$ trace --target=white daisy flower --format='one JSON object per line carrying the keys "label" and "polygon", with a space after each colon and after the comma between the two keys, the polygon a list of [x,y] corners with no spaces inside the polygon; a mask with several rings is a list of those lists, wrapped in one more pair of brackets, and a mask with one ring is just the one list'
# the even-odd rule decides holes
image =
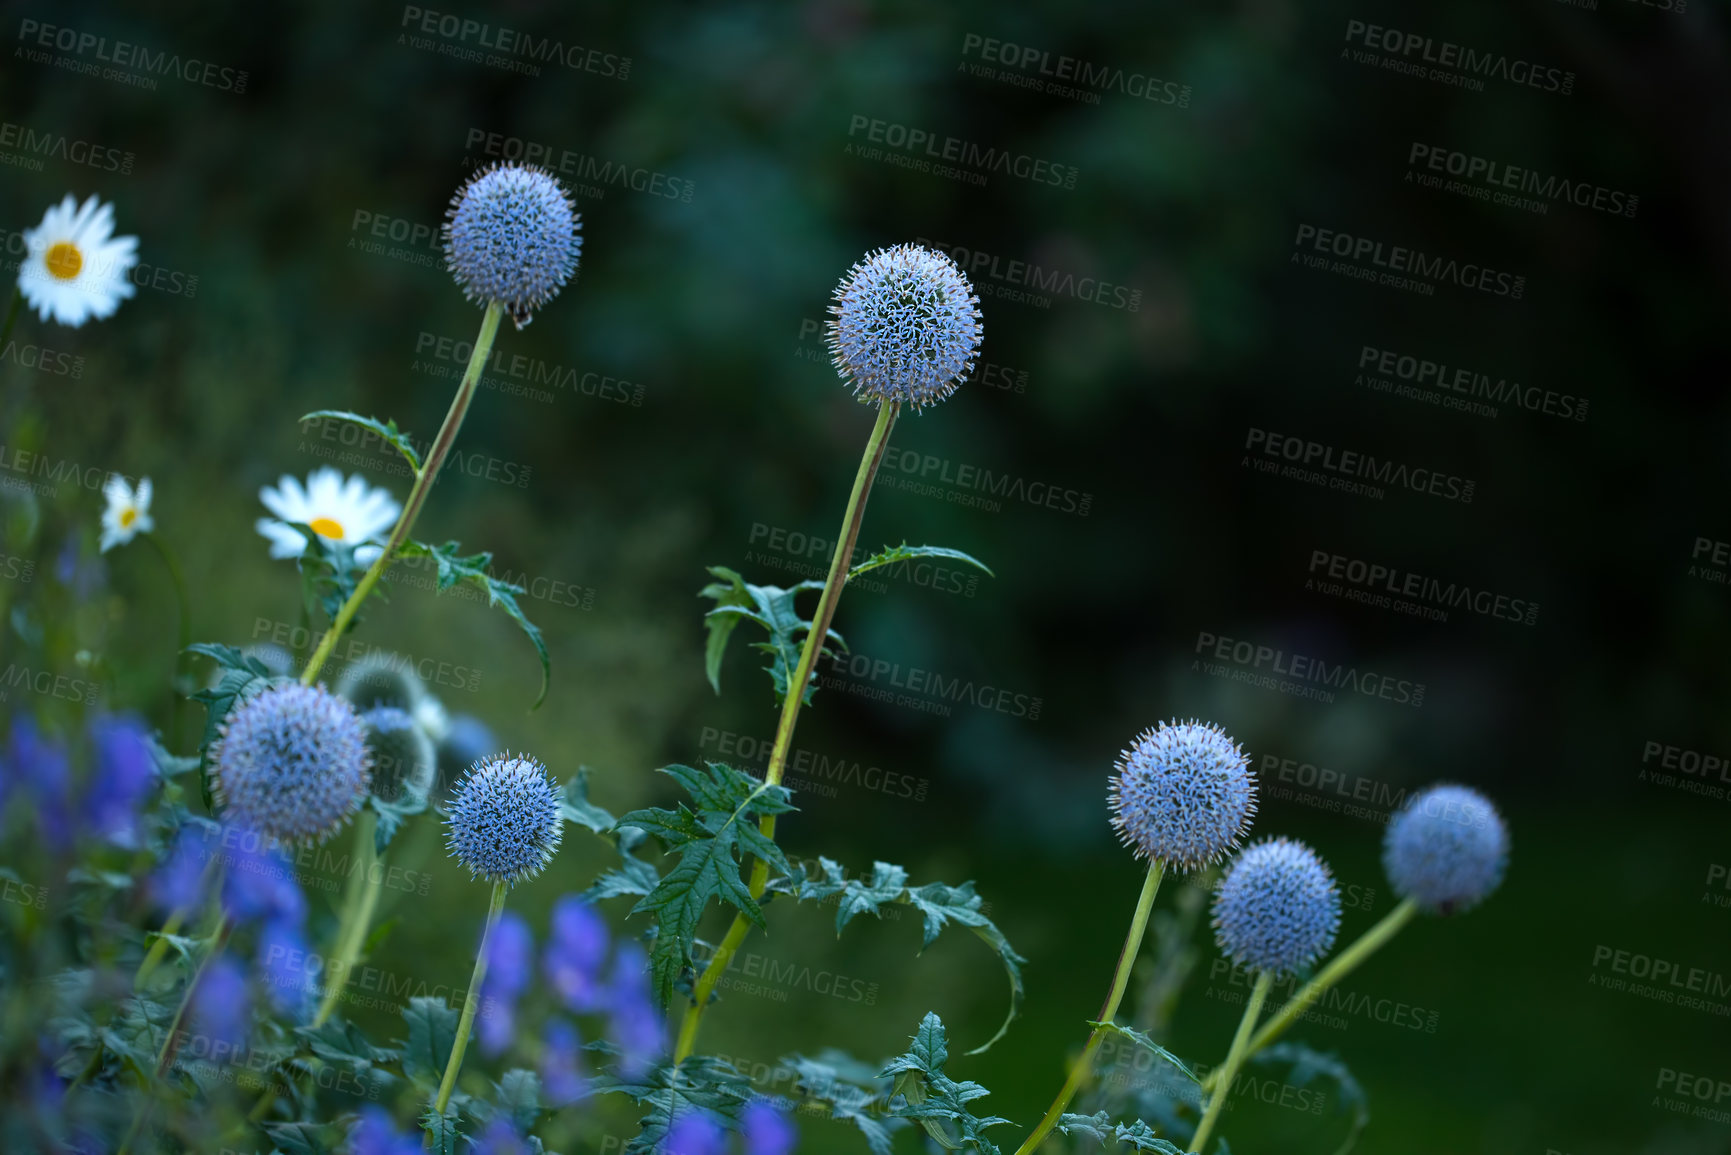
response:
{"label": "white daisy flower", "polygon": [[103,492],[107,504],[101,519],[102,533],[99,550],[104,553],[115,546],[129,543],[138,533],[151,531],[155,526],[149,512],[152,495],[152,482],[147,478],[141,478],[135,491],[119,474],[111,474],[104,485]]}
{"label": "white daisy flower", "polygon": [[59,204],[48,209],[39,226],[22,234],[28,251],[21,263],[18,285],[28,304],[39,313],[40,318],[77,328],[90,318],[104,319],[114,313],[120,301],[134,296],[136,290],[127,275],[137,262],[137,237],[114,237],[113,206],[90,196],[80,207],[70,193]]}
{"label": "white daisy flower", "polygon": [[259,518],[255,528],[270,541],[272,558],[299,558],[306,550],[305,536],[285,523],[294,522],[308,525],[318,535],[356,548],[355,559],[362,566],[370,565],[383,550],[379,544],[366,544],[387,536],[399,517],[400,506],[386,489],[371,487],[359,474],[345,479],[336,468],[325,466],[311,473],[304,489],[298,479],[284,474],[275,488],[263,487],[259,498],[275,517]]}

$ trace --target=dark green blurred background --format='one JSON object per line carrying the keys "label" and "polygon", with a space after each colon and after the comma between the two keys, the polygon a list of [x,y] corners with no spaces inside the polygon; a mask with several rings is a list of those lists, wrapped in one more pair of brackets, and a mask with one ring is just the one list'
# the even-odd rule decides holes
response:
{"label": "dark green blurred background", "polygon": [[[993,1089],[988,1105],[1025,1128],[1044,1110],[1100,1001],[1141,877],[1105,821],[1111,761],[1137,730],[1172,715],[1216,720],[1269,767],[1257,830],[1308,838],[1356,891],[1342,933],[1354,935],[1394,905],[1377,861],[1380,824],[1330,811],[1281,758],[1387,793],[1445,777],[1482,787],[1506,808],[1515,846],[1507,884],[1481,911],[1412,928],[1352,982],[1353,990],[1434,1014],[1434,1034],[1359,1016],[1303,1036],[1351,1064],[1372,1100],[1366,1155],[1731,1152],[1731,1124],[1670,1112],[1657,1085],[1667,1069],[1731,1082],[1730,802],[1640,779],[1647,744],[1731,751],[1731,590],[1690,571],[1698,539],[1731,540],[1724,499],[1730,88],[1722,5],[1487,3],[1420,10],[1389,4],[983,4],[472,5],[435,11],[562,41],[582,68],[542,62],[537,76],[452,56],[475,45],[393,5],[8,5],[0,96],[5,124],[127,153],[126,172],[11,143],[0,196],[8,262],[51,200],[100,193],[160,277],[109,320],[72,331],[23,318],[16,337],[82,357],[79,376],[4,364],[8,414],[50,459],[154,479],[157,529],[187,565],[196,638],[245,644],[296,622],[297,578],[254,531],[260,486],[323,463],[297,416],[327,406],[392,417],[424,439],[437,427],[461,362],[439,358],[439,339],[469,342],[478,322],[426,240],[469,168],[532,142],[604,179],[573,177],[586,235],[579,281],[498,349],[562,380],[541,398],[483,390],[461,436],[472,476],[446,473],[416,535],[485,549],[542,594],[525,602],[553,649],[554,688],[534,715],[535,661],[504,616],[406,587],[367,617],[363,640],[467,671],[443,698],[564,774],[589,764],[596,798],[615,811],[671,797],[655,766],[724,756],[722,733],[768,739],[775,720],[757,655],[735,644],[718,698],[703,680],[700,588],[710,563],[785,585],[822,566],[871,418],[837,382],[816,329],[837,278],[868,248],[922,237],[979,254],[986,370],[948,402],[899,424],[861,543],[934,542],[979,555],[998,575],[962,592],[895,578],[849,591],[836,622],[858,654],[1010,691],[1006,709],[954,703],[948,715],[870,700],[894,675],[820,690],[795,746],[917,780],[922,799],[846,781],[802,793],[781,837],[790,854],[905,863],[916,881],[973,879],[1027,963],[1027,1012],[997,1049],[950,1068]],[[755,1061],[836,1044],[870,1060],[897,1052],[929,1008],[965,1047],[991,1034],[1006,998],[996,963],[971,937],[944,938],[921,958],[911,918],[830,935],[827,912],[780,907],[764,954],[877,985],[872,1005],[804,989],[726,999],[708,1019],[704,1048]],[[78,623],[112,704],[160,713],[175,620],[159,562],[132,546],[106,556],[108,588]],[[1356,449],[1475,481],[1470,505],[1394,488],[1378,501],[1261,474],[1243,462],[1253,428]],[[1519,301],[1445,284],[1425,296],[1302,267],[1293,238],[1307,224],[1524,275]],[[1305,589],[1318,550],[1538,602],[1532,626],[1458,610],[1433,622]],[[1425,685],[1422,707],[1342,694],[1324,704],[1194,669],[1203,633],[1320,657]],[[1583,422],[1511,406],[1481,417],[1354,384],[1366,345],[1588,399]],[[1640,196],[1634,218],[1558,202],[1537,214],[1406,181],[1415,142]],[[1397,28],[1575,74],[1568,96],[1492,78],[1479,93],[1356,62],[1349,21]],[[460,984],[486,895],[451,870],[398,906],[381,964]],[[164,76],[152,91],[29,57],[28,20],[245,70],[244,91]],[[856,155],[875,119],[1075,168],[1073,189],[993,172],[981,186]],[[982,59],[986,38],[1182,86],[1183,102],[1140,99],[1108,86],[1081,100],[969,70],[1040,76]],[[1607,948],[1715,972],[1718,1012],[1602,989]],[[1331,1151],[1346,1123],[1243,1102],[1223,1126],[1237,1152]],[[1204,950],[1168,1041],[1181,1055],[1218,1062],[1238,1016]],[[69,534],[94,541],[100,493],[68,481],[43,503],[33,582],[10,582],[9,603],[28,602]],[[1012,260],[1137,291],[1135,310],[1051,292],[1043,305],[1003,297]],[[606,865],[605,844],[572,835],[556,867],[512,903],[535,917]],[[964,466],[1073,495],[983,506],[955,500]],[[801,1150],[864,1150],[849,1130],[807,1121]],[[358,450],[375,482],[406,490],[378,447]],[[611,1107],[584,1143],[630,1128]],[[935,495],[893,481],[930,466]]]}

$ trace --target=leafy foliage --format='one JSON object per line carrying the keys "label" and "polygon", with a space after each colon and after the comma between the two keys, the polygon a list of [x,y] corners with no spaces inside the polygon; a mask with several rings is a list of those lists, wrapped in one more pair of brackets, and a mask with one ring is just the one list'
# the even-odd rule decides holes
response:
{"label": "leafy foliage", "polygon": [[1285,1082],[1302,1089],[1319,1080],[1333,1083],[1337,1091],[1340,1111],[1350,1111],[1353,1117],[1349,1133],[1333,1155],[1348,1155],[1369,1120],[1368,1097],[1348,1067],[1334,1054],[1317,1051],[1303,1044],[1289,1041],[1274,1044],[1253,1056],[1250,1061],[1258,1065],[1286,1064]]}
{"label": "leafy foliage", "polygon": [[1152,1128],[1140,1118],[1128,1124],[1115,1124],[1106,1111],[1100,1111],[1091,1116],[1067,1113],[1060,1116],[1056,1129],[1066,1135],[1079,1135],[1103,1144],[1111,1141],[1138,1151],[1150,1151],[1165,1155],[1186,1155],[1184,1149],[1156,1136]]}
{"label": "leafy foliage", "polygon": [[303,424],[310,421],[328,419],[347,422],[362,427],[399,451],[408,462],[412,470],[419,473],[423,464],[407,434],[399,431],[394,420],[382,422],[375,418],[361,416],[350,411],[334,410],[318,410],[303,416],[300,420]]}
{"label": "leafy foliage", "polygon": [[207,656],[216,661],[220,671],[215,685],[197,692],[191,697],[206,707],[206,724],[199,744],[200,754],[199,764],[202,798],[207,810],[215,811],[209,780],[210,753],[228,715],[239,702],[267,688],[270,683],[270,671],[259,660],[231,646],[215,643],[199,643],[188,647],[190,652]]}
{"label": "leafy foliage", "polygon": [[937,1014],[928,1012],[922,1021],[907,1052],[887,1064],[877,1077],[894,1079],[891,1093],[890,1114],[919,1121],[933,1141],[950,1151],[971,1147],[987,1155],[1000,1155],[997,1146],[981,1134],[986,1128],[1010,1122],[997,1116],[975,1117],[966,1105],[990,1093],[974,1081],[955,1081],[943,1071],[949,1055],[945,1030]]}
{"label": "leafy foliage", "polygon": [[597,1091],[623,1094],[648,1108],[640,1120],[640,1133],[624,1147],[624,1155],[652,1155],[659,1150],[676,1119],[691,1110],[705,1110],[736,1127],[741,1110],[752,1094],[750,1082],[726,1060],[714,1056],[692,1055],[681,1063],[659,1063],[640,1079],[626,1079],[603,1075],[594,1083]]}
{"label": "leafy foliage", "polygon": [[660,840],[669,851],[678,853],[679,861],[630,912],[653,914],[658,928],[650,954],[653,983],[662,1006],[671,1001],[680,974],[692,966],[692,945],[702,913],[713,898],[735,907],[760,928],[764,925],[761,909],[741,876],[736,852],[754,854],[785,874],[789,865],[779,848],[757,828],[759,819],[792,811],[790,792],[721,763],[710,762],[704,771],[676,764],[662,770],[686,788],[696,805],[695,811],[681,802],[676,809],[650,808],[629,812],[618,820],[618,827],[634,826]]}
{"label": "leafy foliage", "polygon": [[488,605],[500,608],[519,625],[534,647],[541,663],[542,679],[539,693],[531,709],[538,708],[544,701],[550,685],[550,658],[541,630],[526,617],[516,598],[525,593],[524,587],[491,576],[492,552],[486,551],[459,557],[459,544],[453,540],[436,547],[412,540],[404,543],[398,554],[403,557],[426,557],[434,561],[436,589],[443,591],[465,582],[477,587],[488,595]]}
{"label": "leafy foliage", "polygon": [[1193,1083],[1200,1086],[1202,1081],[1186,1063],[1158,1044],[1144,1032],[1115,1023],[1088,1020],[1089,1025],[1126,1039],[1151,1052],[1154,1056],[1175,1068]]}
{"label": "leafy foliage", "polygon": [[874,862],[870,882],[848,877],[841,865],[823,856],[818,859],[823,879],[806,879],[802,866],[789,874],[789,889],[799,901],[821,901],[835,897],[837,904],[836,926],[838,935],[852,918],[865,912],[880,918],[885,903],[899,903],[912,906],[923,916],[923,948],[928,947],[951,922],[968,928],[994,950],[1005,968],[1011,988],[1011,1004],[1005,1020],[993,1037],[967,1054],[980,1054],[1001,1039],[1019,1013],[1025,990],[1020,967],[1026,960],[1015,951],[1001,931],[981,912],[982,900],[975,892],[972,881],[953,887],[938,882],[910,888],[904,867],[880,861]]}
{"label": "leafy foliage", "polygon": [[408,1033],[400,1048],[401,1063],[405,1074],[412,1080],[435,1082],[441,1077],[456,1038],[460,1014],[442,999],[425,996],[412,997],[403,1014]]}
{"label": "leafy foliage", "polygon": [[927,545],[909,546],[905,541],[900,545],[886,548],[851,568],[846,576],[849,581],[867,572],[881,567],[903,563],[921,558],[938,558],[957,561],[973,566],[990,576],[996,577],[992,570],[982,562],[968,554],[951,548]]}
{"label": "leafy foliage", "polygon": [[[719,693],[721,664],[730,635],[741,620],[754,622],[768,632],[768,640],[752,644],[772,656],[767,670],[772,680],[776,705],[784,703],[806,637],[813,623],[800,615],[795,604],[798,593],[822,589],[823,582],[806,581],[787,588],[749,584],[735,571],[725,566],[710,566],[707,572],[722,580],[704,587],[698,596],[712,599],[718,604],[704,616],[709,635],[706,647],[706,671],[713,688]],[[845,652],[847,645],[839,633],[830,628],[824,641],[824,655],[833,653],[828,644],[832,641]],[[815,690],[815,679],[804,686],[802,704],[810,704]]]}
{"label": "leafy foliage", "polygon": [[873,1071],[841,1052],[829,1049],[815,1059],[796,1054],[784,1058],[781,1063],[796,1073],[792,1091],[800,1103],[826,1112],[828,1118],[853,1124],[859,1129],[873,1155],[890,1155],[893,1130],[906,1124],[898,1117],[888,1115],[890,1094],[879,1085]]}

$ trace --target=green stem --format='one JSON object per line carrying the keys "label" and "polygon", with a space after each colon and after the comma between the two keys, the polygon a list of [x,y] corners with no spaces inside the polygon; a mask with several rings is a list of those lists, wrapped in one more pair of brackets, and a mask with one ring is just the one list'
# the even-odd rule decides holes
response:
{"label": "green stem", "polygon": [[377,815],[369,807],[355,823],[355,858],[357,869],[350,879],[340,917],[334,951],[325,969],[326,979],[325,992],[312,1025],[316,1029],[327,1021],[341,997],[365,939],[378,901],[380,887],[371,878],[373,868],[379,861],[375,837]]}
{"label": "green stem", "polygon": [[[141,536],[153,546],[162,560],[169,574],[176,598],[178,618],[177,648],[173,668],[173,680],[178,683],[182,662],[191,643],[189,600],[182,570],[170,549],[154,532],[145,532]],[[168,739],[170,750],[180,751],[180,686],[171,684],[169,711]]]}
{"label": "green stem", "polygon": [[478,1007],[480,992],[487,968],[488,943],[502,912],[506,897],[507,883],[498,880],[493,887],[490,906],[477,953],[475,965],[451,1052],[434,1104],[434,1113],[442,1117],[450,1100],[467,1045],[469,1036]]}
{"label": "green stem", "polygon": [[1265,970],[1259,972],[1225,1062],[1218,1071],[1219,1079],[1214,1089],[1205,1113],[1189,1145],[1191,1150],[1201,1155],[1225,1102],[1238,1069],[1247,1055],[1251,1033],[1266,999],[1273,977],[1273,972]]}
{"label": "green stem", "polygon": [[[823,649],[848,574],[870,491],[888,445],[889,436],[899,411],[899,402],[880,403],[877,418],[867,443],[844,514],[841,533],[809,632],[806,636],[796,670],[788,685],[765,778],[768,785],[778,785],[782,779],[798,716],[817,661]],[[683,1017],[674,1055],[676,1065],[692,1053],[701,1020],[714,991],[751,927],[743,914],[738,914],[695,985],[692,1000]],[[760,859],[754,863],[748,889],[754,899],[760,898],[768,884],[768,864]],[[765,838],[774,841],[775,816],[761,817],[758,829]]]}
{"label": "green stem", "polygon": [[[1121,951],[1111,987],[1097,1021],[1103,1025],[1114,1022],[1145,934],[1147,924],[1164,872],[1164,862],[1155,861],[1150,864],[1127,936]],[[1092,1031],[1082,1052],[1072,1065],[1068,1079],[1039,1124],[1017,1151],[1017,1155],[1030,1155],[1050,1133],[1072,1100],[1091,1076],[1093,1060],[1110,1027],[1097,1025]]]}
{"label": "green stem", "polygon": [[[1400,931],[1418,911],[1417,904],[1410,898],[1401,902],[1386,916],[1335,957],[1296,992],[1257,1032],[1249,1044],[1246,1058],[1261,1051],[1281,1035],[1330,988],[1336,984]],[[1203,1084],[1205,1092],[1213,1087],[1219,1075],[1216,1071]]]}
{"label": "green stem", "polygon": [[[134,979],[134,989],[141,989],[145,981],[162,959],[169,945],[166,937],[174,935],[194,912],[194,906],[173,910],[143,959]],[[210,880],[217,875],[220,855],[210,855],[197,885],[196,894],[201,897],[207,893]]]}
{"label": "green stem", "polygon": [[[159,1050],[154,1077],[159,1081],[170,1067],[179,1044],[178,1035],[191,1002],[213,959],[220,955],[233,929],[233,921],[224,913],[207,944],[207,949],[184,993]],[[146,1097],[135,1112],[127,1133],[120,1146],[118,1155],[128,1155],[132,1146],[155,1107],[155,1098],[150,1094],[151,1088],[147,1085],[140,1090]]]}
{"label": "green stem", "polygon": [[346,632],[360,608],[394,560],[396,553],[408,539],[433,484],[454,443],[478,386],[484,366],[490,354],[504,308],[502,303],[495,301],[488,305],[465,372],[442,425],[424,461],[416,472],[415,480],[399,518],[379,556],[368,569],[354,591],[341,608],[310,658],[300,680],[302,685],[312,685],[339,639]]}

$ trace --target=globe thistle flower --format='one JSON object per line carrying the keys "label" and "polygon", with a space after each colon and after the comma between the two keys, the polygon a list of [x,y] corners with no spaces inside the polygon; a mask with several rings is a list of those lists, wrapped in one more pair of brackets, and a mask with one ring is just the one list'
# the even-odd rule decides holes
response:
{"label": "globe thistle flower", "polygon": [[353,703],[358,710],[366,711],[382,707],[394,708],[414,716],[430,694],[410,663],[389,655],[373,654],[346,667],[336,681],[335,692]]}
{"label": "globe thistle flower", "polygon": [[321,843],[350,819],[366,798],[370,772],[365,727],[349,702],[319,687],[289,684],[273,687],[236,706],[225,720],[213,755],[215,791],[228,818],[284,843]]}
{"label": "globe thistle flower", "polygon": [[1229,866],[1215,896],[1213,923],[1219,948],[1238,965],[1276,974],[1293,971],[1313,963],[1333,945],[1340,918],[1339,894],[1328,867],[1306,844],[1280,836],[1250,846]]}
{"label": "globe thistle flower", "polygon": [[1449,914],[1467,910],[1489,895],[1500,883],[1506,868],[1509,842],[1506,826],[1492,803],[1478,792],[1462,785],[1440,784],[1414,795],[1390,821],[1385,833],[1383,863],[1395,891],[1433,913]]}
{"label": "globe thistle flower", "polygon": [[983,334],[978,299],[964,272],[947,256],[919,245],[905,244],[875,251],[854,265],[835,289],[827,340],[836,370],[860,398],[879,403],[898,402],[918,409],[945,399],[970,372]]}
{"label": "globe thistle flower", "polygon": [[271,544],[270,557],[281,559],[302,557],[307,547],[307,538],[288,523],[306,524],[318,536],[353,548],[357,565],[369,566],[383,550],[381,545],[372,543],[388,534],[398,519],[401,509],[388,490],[371,486],[358,474],[345,479],[340,471],[326,465],[309,474],[304,488],[299,480],[285,473],[274,488],[267,486],[260,489],[260,500],[273,516],[258,519],[254,526]]}
{"label": "globe thistle flower", "polygon": [[447,266],[470,301],[486,304],[496,301],[506,306],[519,330],[530,322],[533,312],[552,299],[576,271],[581,249],[581,220],[568,193],[557,179],[541,168],[502,162],[477,172],[452,198],[443,231]]}
{"label": "globe thistle flower", "polygon": [[396,802],[406,795],[412,798],[424,797],[432,784],[436,756],[432,741],[407,711],[395,706],[378,706],[360,715],[366,727],[366,739],[371,761],[370,791],[383,802]]}
{"label": "globe thistle flower", "polygon": [[1219,726],[1194,721],[1161,723],[1139,735],[1119,757],[1108,794],[1112,825],[1137,856],[1191,870],[1213,863],[1238,844],[1256,810],[1256,786],[1247,755]]}
{"label": "globe thistle flower", "polygon": [[119,474],[111,474],[103,486],[105,508],[101,521],[100,552],[106,553],[113,547],[130,543],[138,533],[152,531],[154,524],[149,512],[153,492],[150,478],[141,478],[135,490]]}
{"label": "globe thistle flower", "polygon": [[80,205],[70,193],[58,204],[49,208],[38,226],[22,233],[27,251],[19,270],[18,287],[28,305],[43,319],[78,328],[89,318],[103,319],[113,314],[121,301],[136,294],[128,275],[137,262],[137,238],[133,236],[114,237],[114,206],[101,203],[93,194]]}
{"label": "globe thistle flower", "polygon": [[548,864],[560,845],[563,823],[558,792],[549,780],[544,767],[532,757],[504,755],[477,765],[459,785],[448,816],[448,848],[470,871],[472,876],[510,884],[532,877]]}

